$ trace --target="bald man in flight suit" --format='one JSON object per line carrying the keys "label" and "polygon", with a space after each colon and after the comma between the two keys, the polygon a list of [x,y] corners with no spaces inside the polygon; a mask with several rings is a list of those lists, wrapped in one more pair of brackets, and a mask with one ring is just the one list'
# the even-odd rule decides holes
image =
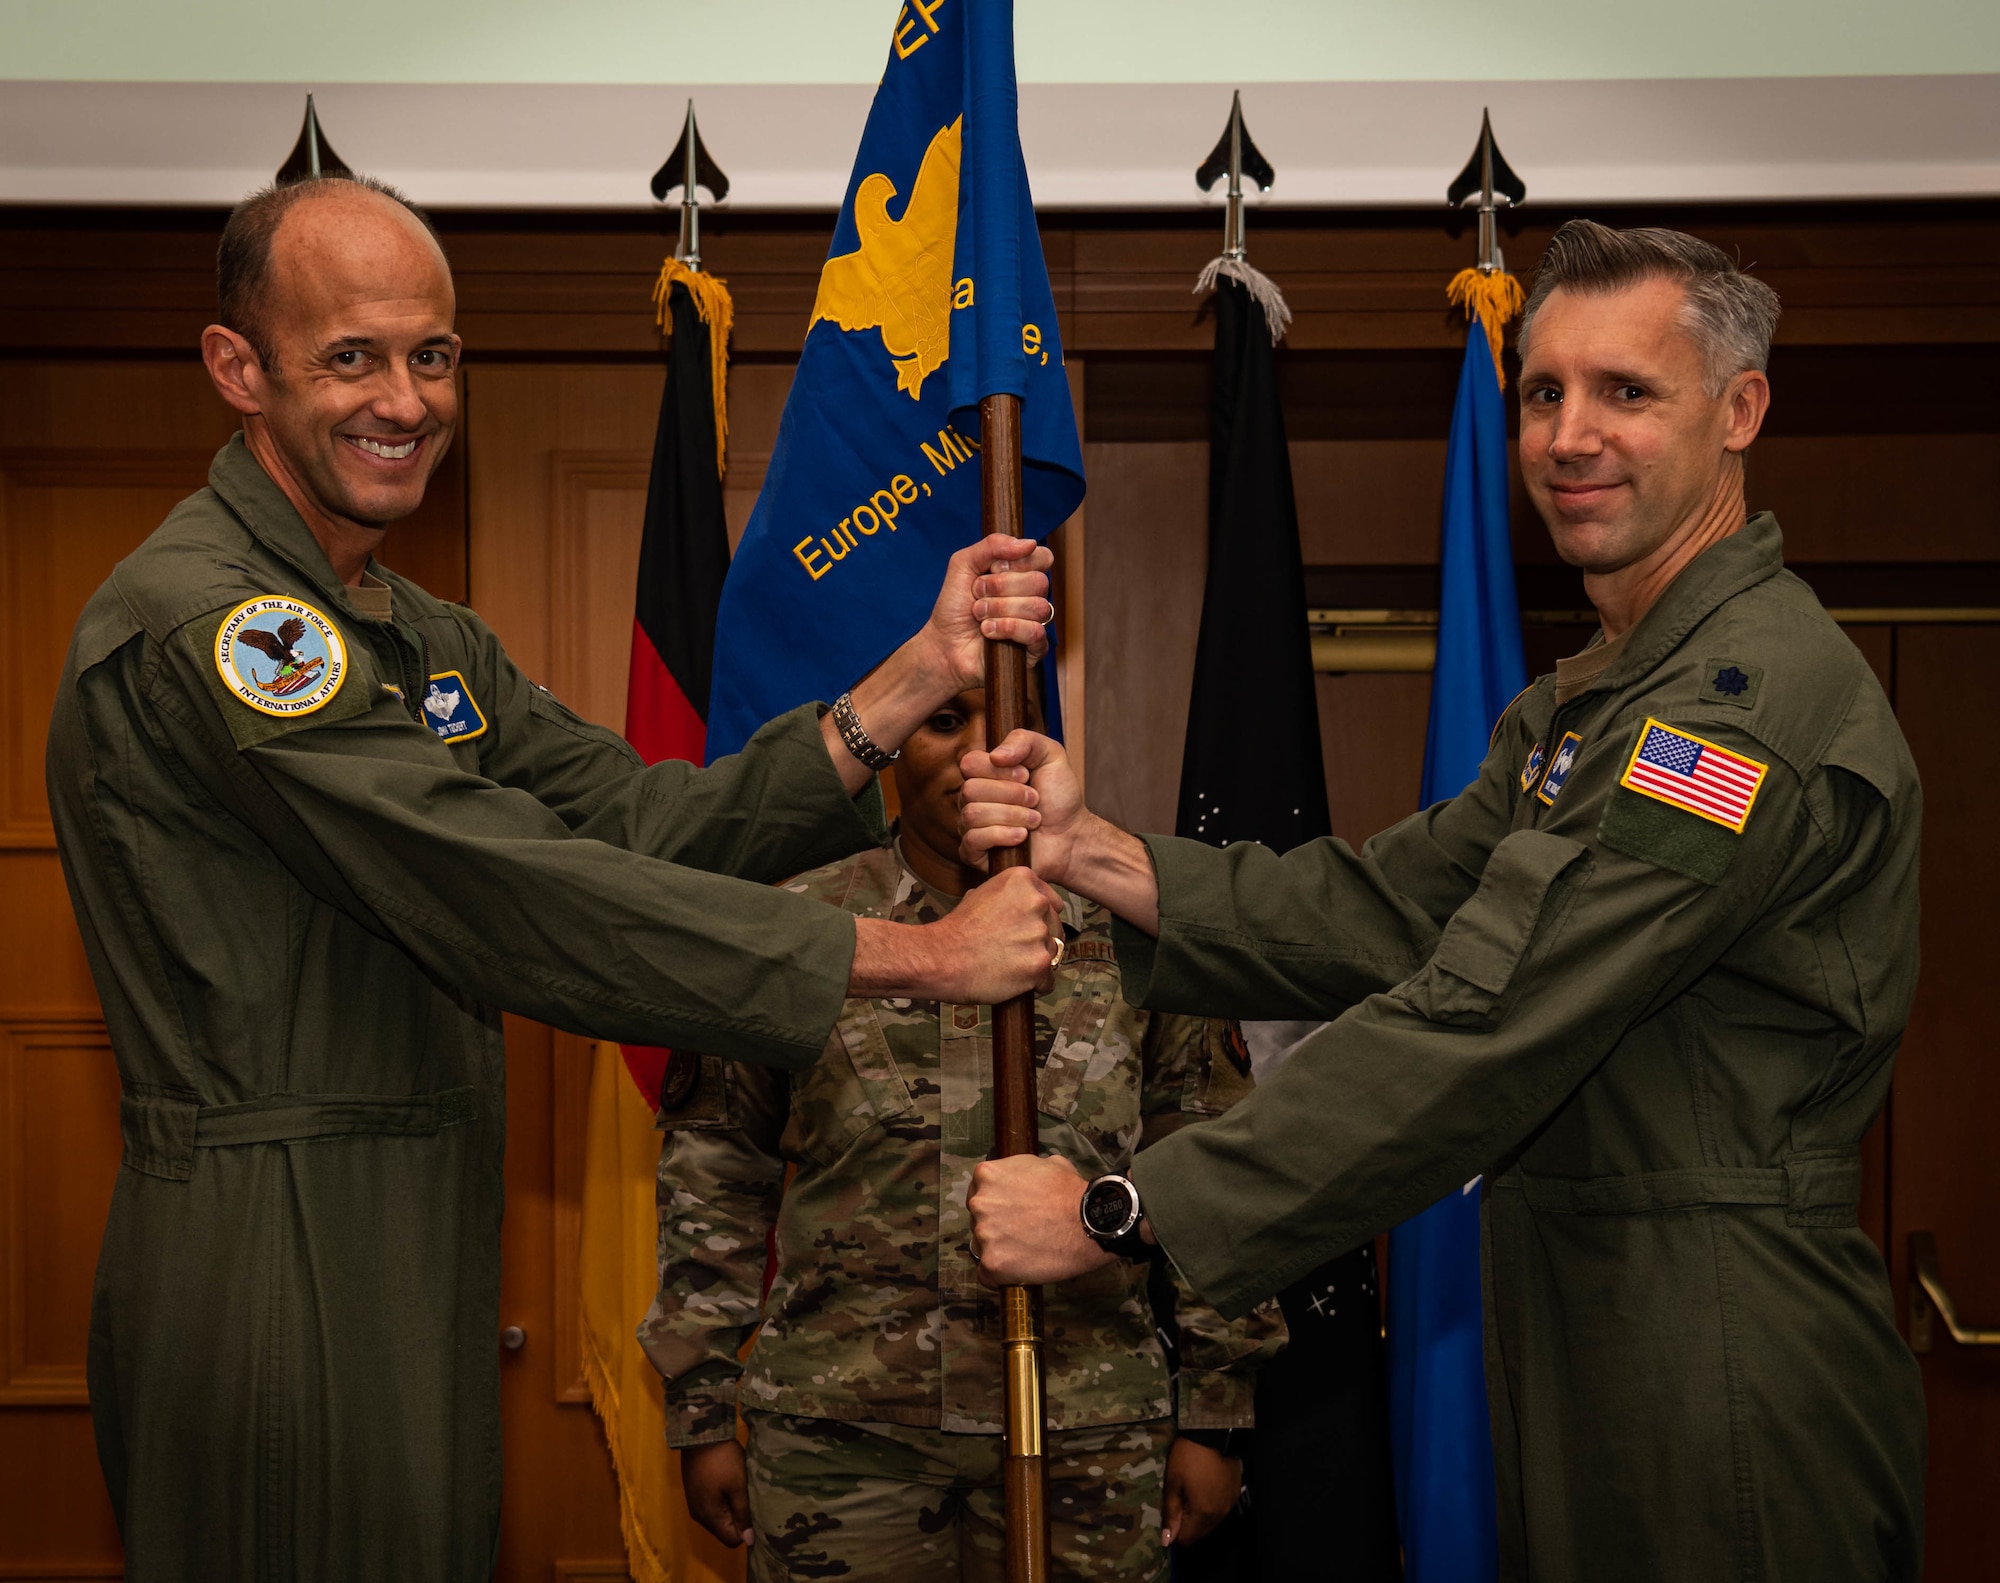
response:
{"label": "bald man in flight suit", "polygon": [[202,339],[211,380],[244,422],[194,494],[99,589],[78,621],[51,723],[47,778],[62,860],[121,1073],[124,1153],[98,1266],[89,1349],[91,1410],[132,1580],[486,1580],[495,1566],[501,1480],[497,1358],[505,1056],[500,1013],[512,1010],[578,1033],[799,1069],[816,1062],[848,996],[911,995],[980,1003],[1046,984],[1057,917],[1052,892],[1026,875],[981,888],[952,916],[925,929],[868,919],[771,887],[775,880],[878,844],[885,836],[866,756],[878,756],[979,675],[983,635],[1040,643],[1047,551],[955,557],[932,620],[826,717],[810,705],[768,724],[743,752],[706,769],[640,758],[527,679],[476,614],[436,599],[373,559],[390,523],[414,511],[457,423],[452,277],[427,221],[391,191],[361,180],[326,178],[256,194],[232,215],[219,254],[220,315]]}

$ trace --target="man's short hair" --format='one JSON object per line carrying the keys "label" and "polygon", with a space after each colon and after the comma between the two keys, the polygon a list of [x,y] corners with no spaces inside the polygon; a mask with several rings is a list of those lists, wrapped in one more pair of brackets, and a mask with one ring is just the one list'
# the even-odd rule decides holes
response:
{"label": "man's short hair", "polygon": [[413,215],[443,252],[441,239],[427,214],[395,187],[364,175],[329,175],[276,182],[251,193],[234,207],[225,226],[217,252],[218,322],[241,335],[249,342],[267,372],[276,372],[276,349],[266,315],[273,238],[287,212],[300,203],[355,187],[387,197]]}
{"label": "man's short hair", "polygon": [[1565,223],[1556,233],[1542,259],[1524,313],[1520,339],[1524,358],[1534,319],[1551,293],[1560,288],[1583,293],[1609,293],[1657,278],[1682,284],[1685,292],[1683,326],[1700,351],[1709,395],[1719,395],[1737,373],[1767,369],[1770,344],[1782,308],[1776,291],[1744,270],[1722,250],[1696,237],[1669,229],[1648,227],[1619,230],[1582,218]]}

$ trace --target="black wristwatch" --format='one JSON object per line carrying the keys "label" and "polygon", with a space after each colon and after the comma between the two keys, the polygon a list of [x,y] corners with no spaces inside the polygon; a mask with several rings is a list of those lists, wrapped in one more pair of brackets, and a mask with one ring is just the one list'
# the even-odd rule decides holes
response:
{"label": "black wristwatch", "polygon": [[1084,1230],[1100,1247],[1121,1258],[1135,1262],[1145,1262],[1152,1254],[1139,1229],[1144,1216],[1137,1187],[1126,1175],[1112,1173],[1099,1176],[1089,1183],[1079,1204],[1079,1217]]}

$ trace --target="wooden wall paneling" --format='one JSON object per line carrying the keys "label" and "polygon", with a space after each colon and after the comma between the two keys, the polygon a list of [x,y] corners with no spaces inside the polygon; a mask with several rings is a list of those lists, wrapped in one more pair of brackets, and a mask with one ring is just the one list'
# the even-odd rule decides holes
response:
{"label": "wooden wall paneling", "polygon": [[1324,674],[1316,677],[1322,750],[1327,782],[1332,833],[1355,847],[1419,808],[1432,678],[1427,674]]}
{"label": "wooden wall paneling", "polygon": [[[1994,1229],[2000,1222],[2000,1177],[1992,1170],[1994,1117],[2000,1116],[2000,1065],[1994,1063],[1989,991],[1994,939],[1991,899],[2000,887],[2000,841],[1995,836],[1987,790],[2000,774],[2000,626],[1899,627],[1893,652],[1897,711],[1924,784],[1924,839],[1921,863],[1921,972],[1915,1008],[1899,1053],[1890,1120],[1889,1253],[1899,1325],[1908,1328],[1908,1234],[1922,1229],[1935,1235],[1941,1275],[1967,1325],[2000,1327],[2000,1265]],[[1947,1581],[1989,1576],[1993,1557],[1993,1456],[2000,1439],[2000,1348],[1961,1348],[1938,1325],[1931,1351],[1920,1358],[1929,1409],[1926,1576]]]}
{"label": "wooden wall paneling", "polygon": [[2000,434],[1989,432],[1914,434],[1859,433],[1761,436],[1746,455],[1746,482],[1751,508],[1774,510],[1784,530],[1787,559],[1794,561],[1975,561],[2000,559]]}
{"label": "wooden wall paneling", "polygon": [[84,1365],[96,1244],[101,1236],[121,1155],[117,1071],[103,1023],[93,1014],[35,1018],[11,1013],[0,1018],[0,1202],[4,1202],[5,1255],[0,1271],[0,1407],[86,1405]]}
{"label": "wooden wall paneling", "polygon": [[106,1578],[120,1575],[119,1544],[85,1412],[88,1311],[97,1251],[120,1156],[117,1076],[54,847],[42,780],[46,727],[71,629],[85,601],[118,560],[150,533],[178,500],[203,484],[213,451],[236,425],[196,363],[20,360],[0,380],[0,774],[0,1080],[0,1575],[16,1578]]}
{"label": "wooden wall paneling", "polygon": [[119,1542],[107,1492],[99,1475],[88,1414],[85,1372],[89,1308],[98,1248],[121,1155],[116,1066],[96,1007],[28,1013],[16,1000],[0,1018],[0,1492],[0,1578],[116,1578],[121,1571]]}
{"label": "wooden wall paneling", "polygon": [[[472,365],[467,372],[470,419],[467,451],[471,543],[468,558],[470,600],[526,672],[537,679],[548,678],[553,660],[549,580],[553,554],[555,456],[565,453],[650,457],[664,380],[663,362],[634,365]],[[628,632],[632,613],[629,587],[619,609],[595,614]]]}
{"label": "wooden wall paneling", "polygon": [[548,561],[549,684],[580,715],[623,732],[632,637],[631,612],[642,538],[650,456],[646,451],[562,451],[552,453],[550,491],[553,519]]}
{"label": "wooden wall paneling", "polygon": [[0,781],[0,846],[53,847],[43,772],[48,720],[71,631],[85,603],[117,562],[147,537],[179,500],[203,485],[211,456],[203,451],[123,451],[53,448],[0,451],[0,532],[0,614],[6,681],[0,693],[0,741],[4,741],[5,775]]}
{"label": "wooden wall paneling", "polygon": [[764,482],[796,368],[795,359],[732,364],[729,370],[727,400],[729,427],[724,478],[724,503],[732,554],[739,543]]}
{"label": "wooden wall paneling", "polygon": [[[2000,341],[2000,204],[1971,202],[1765,205],[1592,205],[1591,215],[1612,224],[1666,224],[1694,231],[1754,264],[1787,301],[1781,345],[1956,344]],[[127,350],[188,352],[213,314],[213,250],[221,211],[18,208],[0,213],[0,352]],[[436,216],[459,283],[460,328],[473,355],[636,356],[654,351],[650,290],[670,241],[659,215],[455,213]],[[1444,307],[1443,285],[1472,255],[1470,220],[1439,205],[1436,210],[1252,211],[1252,258],[1283,285],[1295,312],[1293,347],[1451,349],[1463,334]],[[1204,347],[1209,333],[1191,289],[1197,270],[1218,248],[1215,212],[1191,209],[1149,213],[1042,215],[1042,242],[1068,350]],[[797,356],[830,236],[831,214],[710,214],[703,222],[707,264],[730,282],[737,305],[737,351]],[[1527,277],[1566,210],[1537,207],[1504,217],[1505,244],[1517,274]]]}
{"label": "wooden wall paneling", "polygon": [[1207,444],[1085,444],[1085,463],[1092,490],[1085,560],[1088,587],[1086,684],[1090,705],[1089,773],[1093,808],[1133,830],[1173,829],[1206,568]]}

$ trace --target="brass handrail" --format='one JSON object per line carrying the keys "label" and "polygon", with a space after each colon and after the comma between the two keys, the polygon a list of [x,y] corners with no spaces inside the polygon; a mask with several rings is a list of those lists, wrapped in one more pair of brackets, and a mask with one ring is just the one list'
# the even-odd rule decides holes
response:
{"label": "brass handrail", "polygon": [[1933,1345],[1933,1314],[1943,1321],[1945,1329],[1955,1342],[1968,1346],[2000,1346],[2000,1329],[1977,1329],[1962,1324],[1955,1304],[1939,1276],[1935,1237],[1929,1230],[1910,1232],[1908,1247],[1910,1262],[1910,1348],[1917,1353],[1929,1352]]}
{"label": "brass handrail", "polygon": [[[1424,673],[1434,668],[1439,615],[1436,610],[1313,607],[1307,610],[1315,672],[1330,673]],[[2000,624],[2000,607],[1830,607],[1827,613],[1842,625],[1945,625]],[[1523,626],[1595,626],[1598,618],[1593,610],[1522,610]]]}

